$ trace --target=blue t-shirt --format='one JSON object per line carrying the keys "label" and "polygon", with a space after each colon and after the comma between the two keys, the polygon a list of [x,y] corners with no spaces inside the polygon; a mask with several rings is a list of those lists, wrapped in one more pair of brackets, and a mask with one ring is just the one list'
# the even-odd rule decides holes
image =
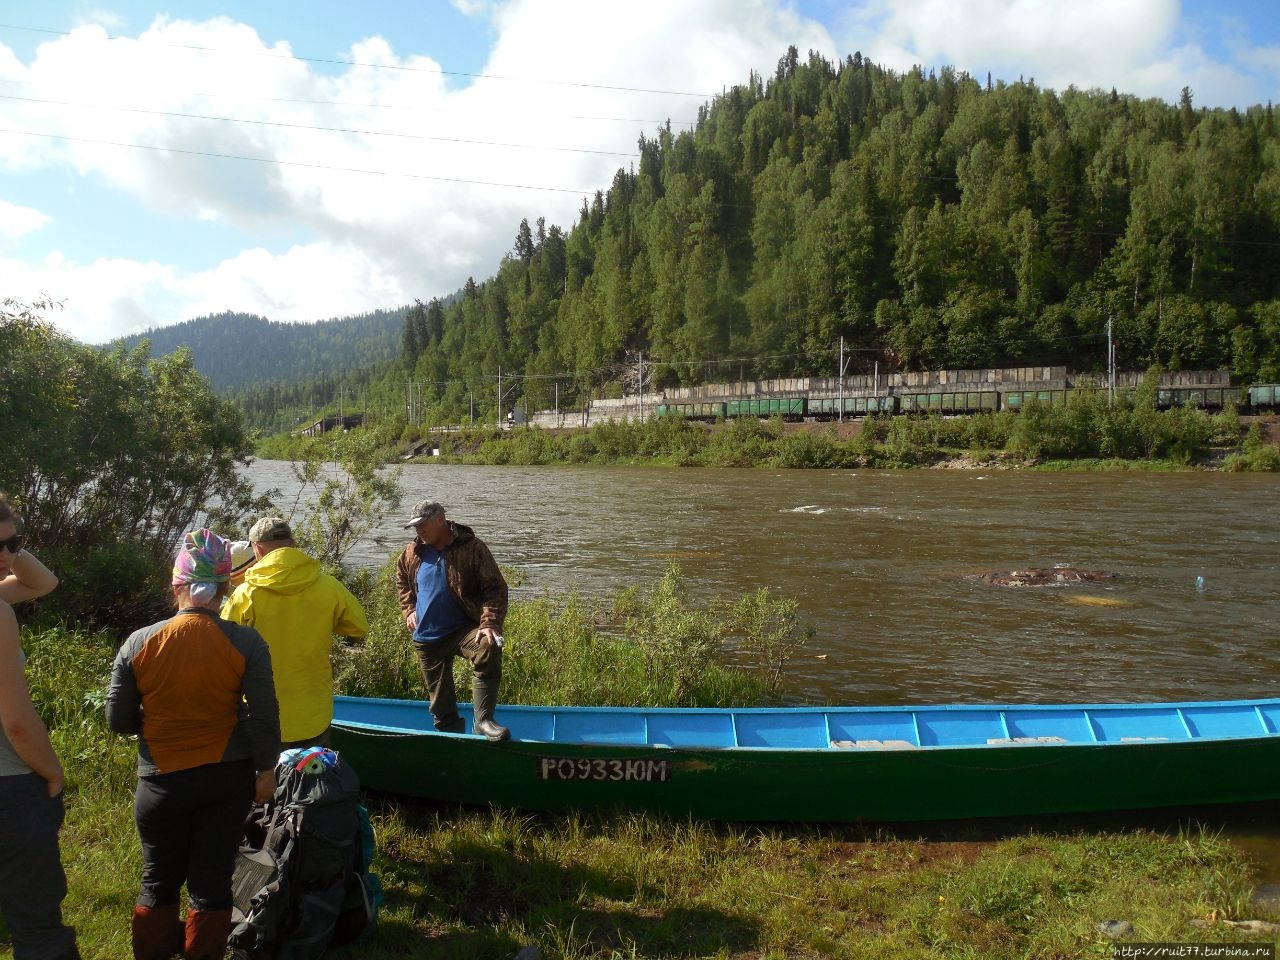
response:
{"label": "blue t-shirt", "polygon": [[417,592],[416,612],[418,625],[413,634],[413,641],[420,644],[437,642],[471,625],[471,621],[448,586],[444,554],[432,547],[425,546],[416,576]]}

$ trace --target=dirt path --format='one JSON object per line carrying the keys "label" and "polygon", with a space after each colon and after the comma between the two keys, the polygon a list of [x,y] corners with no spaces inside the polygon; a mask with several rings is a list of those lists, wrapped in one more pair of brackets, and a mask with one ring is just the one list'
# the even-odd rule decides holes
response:
{"label": "dirt path", "polygon": [[1256,422],[1260,429],[1261,438],[1264,443],[1280,445],[1280,417],[1274,416],[1260,416],[1256,417],[1241,417],[1242,426],[1247,430],[1250,425]]}

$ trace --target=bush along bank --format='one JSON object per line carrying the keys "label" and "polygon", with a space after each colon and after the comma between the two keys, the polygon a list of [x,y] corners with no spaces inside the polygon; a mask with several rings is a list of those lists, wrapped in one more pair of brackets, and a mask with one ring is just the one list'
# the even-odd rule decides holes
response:
{"label": "bush along bank", "polygon": [[[408,956],[507,958],[532,945],[550,960],[665,956],[906,958],[956,956],[993,958],[1109,956],[1113,934],[1144,941],[1231,943],[1257,941],[1261,927],[1231,925],[1270,918],[1249,902],[1254,872],[1245,856],[1213,831],[1052,822],[989,827],[976,823],[924,828],[731,826],[636,816],[541,816],[367,796],[379,842],[375,865],[388,900],[374,936],[336,955],[372,960]],[[576,598],[517,602],[507,626],[509,656],[503,696],[517,702],[756,704],[784,697],[785,663],[807,637],[789,604],[765,593],[692,604],[674,567],[656,583],[638,587],[593,610]],[[67,766],[68,819],[62,843],[71,892],[66,905],[87,960],[129,956],[129,918],[141,863],[131,809],[136,745],[106,731],[101,705],[116,641],[110,634],[52,628],[23,630],[33,697]],[[336,649],[341,692],[420,696],[420,683],[385,569],[357,582],[374,628],[364,644]],[[720,667],[705,652],[728,647],[747,669]]]}
{"label": "bush along bank", "polygon": [[1150,469],[1221,468],[1237,470],[1280,470],[1280,451],[1262,442],[1256,423],[1246,433],[1235,410],[1212,414],[1190,407],[1161,412],[1124,401],[1109,406],[1104,395],[1083,393],[1059,408],[1030,402],[1021,412],[989,412],[969,416],[869,417],[854,424],[787,424],[779,420],[734,420],[708,424],[663,416],[640,422],[603,422],[585,429],[557,432],[531,428],[466,431],[441,435],[433,462],[498,465],[606,464],[658,464],[682,466],[845,469],[850,468],[903,468],[974,464],[1026,467],[1065,463],[1083,468],[1137,467]]}

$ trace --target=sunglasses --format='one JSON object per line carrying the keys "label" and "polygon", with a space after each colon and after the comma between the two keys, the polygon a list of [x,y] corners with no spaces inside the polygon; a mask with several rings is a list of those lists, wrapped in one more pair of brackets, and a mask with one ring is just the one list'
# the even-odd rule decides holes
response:
{"label": "sunglasses", "polygon": [[15,554],[21,550],[25,536],[21,534],[17,534],[5,540],[0,540],[0,550],[7,549],[10,553]]}

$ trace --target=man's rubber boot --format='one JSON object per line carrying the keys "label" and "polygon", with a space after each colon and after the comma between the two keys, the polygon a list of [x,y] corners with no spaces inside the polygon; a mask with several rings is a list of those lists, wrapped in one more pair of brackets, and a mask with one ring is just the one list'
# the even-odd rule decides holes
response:
{"label": "man's rubber boot", "polygon": [[231,909],[218,910],[199,910],[189,909],[186,917],[184,960],[223,960],[227,949],[227,940],[231,926]]}
{"label": "man's rubber boot", "polygon": [[136,905],[133,910],[131,928],[132,948],[134,960],[167,960],[181,955],[183,944],[183,928],[179,920],[179,905],[176,903],[149,907]]}
{"label": "man's rubber boot", "polygon": [[473,679],[473,706],[474,712],[473,733],[484,735],[490,741],[497,742],[509,739],[510,733],[508,729],[496,723],[494,719],[499,685],[497,680],[483,680],[477,677]]}
{"label": "man's rubber boot", "polygon": [[433,718],[433,723],[436,730],[445,733],[461,734],[465,733],[465,721],[455,713],[452,717],[444,718]]}

